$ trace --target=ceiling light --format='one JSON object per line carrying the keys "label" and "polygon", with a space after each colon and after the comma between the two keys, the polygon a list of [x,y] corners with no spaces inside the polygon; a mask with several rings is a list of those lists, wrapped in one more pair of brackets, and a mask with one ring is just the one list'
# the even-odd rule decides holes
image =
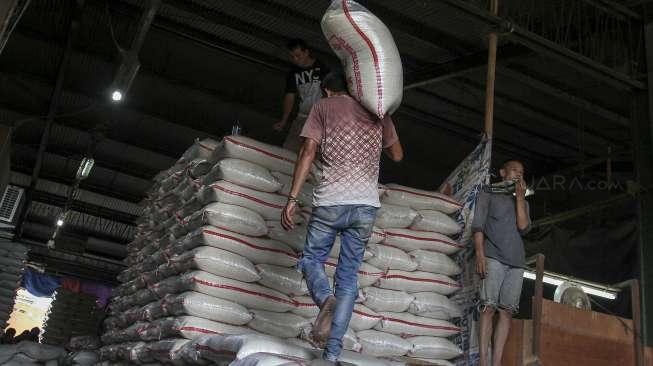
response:
{"label": "ceiling light", "polygon": [[63,226],[64,222],[63,219],[58,219],[56,223],[56,225],[60,227]]}
{"label": "ceiling light", "polygon": [[115,102],[119,102],[122,100],[123,96],[122,92],[119,90],[114,90],[111,95],[112,100]]}
{"label": "ceiling light", "polygon": [[76,174],[76,179],[79,180],[83,180],[89,177],[91,171],[94,165],[94,159],[92,158],[84,157],[80,163],[78,170]]}

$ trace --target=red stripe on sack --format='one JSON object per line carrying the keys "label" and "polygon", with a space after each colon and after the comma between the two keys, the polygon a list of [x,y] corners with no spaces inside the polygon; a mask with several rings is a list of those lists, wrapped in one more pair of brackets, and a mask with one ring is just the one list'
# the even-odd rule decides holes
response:
{"label": "red stripe on sack", "polygon": [[[384,272],[368,272],[359,270],[357,273],[368,276],[382,276],[386,273]],[[324,264],[329,266],[332,267],[337,267],[337,265],[329,262],[325,262]]]}
{"label": "red stripe on sack", "polygon": [[381,79],[381,74],[378,57],[377,53],[374,46],[371,41],[354,21],[349,11],[347,4],[347,0],[342,0],[342,6],[345,14],[349,22],[356,31],[364,41],[367,45],[372,55],[376,75],[377,93],[377,114],[379,117],[383,115],[382,111],[383,109],[383,93],[382,89],[383,87]]}
{"label": "red stripe on sack", "polygon": [[193,277],[192,281],[204,285],[216,288],[221,288],[235,291],[248,294],[265,298],[275,301],[289,304],[294,306],[295,304],[294,302],[275,296],[245,289],[234,286],[228,285],[221,285],[217,284],[207,281],[198,279]]}
{"label": "red stripe on sack", "polygon": [[284,254],[294,259],[296,259],[299,257],[293,253],[292,254],[279,249],[269,248],[264,247],[253,244],[245,241],[239,238],[205,229],[203,232],[204,233],[220,237],[229,239],[240,243],[255,249],[272,252]]}
{"label": "red stripe on sack", "polygon": [[396,233],[390,232],[386,232],[386,236],[392,236],[404,238],[421,241],[427,241],[436,242],[460,248],[464,248],[464,246],[460,244],[454,243],[447,241],[439,239],[433,238],[425,238],[413,236],[405,234]]}
{"label": "red stripe on sack", "polygon": [[263,205],[274,208],[279,209],[283,209],[284,207],[285,206],[278,205],[264,201],[258,198],[239,192],[230,190],[223,187],[217,184],[216,184],[209,186],[214,189],[218,189],[229,194],[230,194],[242,197]]}
{"label": "red stripe on sack", "polygon": [[431,329],[438,329],[454,331],[459,332],[461,329],[457,327],[441,326],[431,325],[425,324],[421,324],[394,318],[383,317],[383,320],[396,322],[408,325],[413,326]]}
{"label": "red stripe on sack", "polygon": [[416,192],[398,188],[387,188],[387,190],[401,192],[426,197],[437,199],[454,205],[460,208],[464,207],[458,202],[439,196]]}
{"label": "red stripe on sack", "polygon": [[202,328],[186,326],[185,327],[180,327],[175,329],[178,331],[193,331],[206,334],[221,334],[218,332]]}
{"label": "red stripe on sack", "polygon": [[210,151],[212,151],[215,149],[213,148],[203,144],[200,142],[198,142],[198,145],[201,147]]}
{"label": "red stripe on sack", "polygon": [[462,286],[459,284],[446,281],[430,279],[419,278],[411,277],[400,275],[385,275],[381,278],[386,279],[391,279],[396,278],[419,282],[429,282],[441,284],[453,287],[461,288]]}
{"label": "red stripe on sack", "polygon": [[195,344],[195,348],[199,350],[207,350],[213,353],[223,355],[235,356],[237,353],[232,351],[224,350],[217,350],[208,346]]}
{"label": "red stripe on sack", "polygon": [[317,307],[317,305],[313,303],[300,303],[296,301],[295,302],[295,306],[298,307]]}
{"label": "red stripe on sack", "polygon": [[365,313],[361,311],[355,310],[354,308],[353,313],[355,313],[362,316],[371,318],[376,319],[382,319],[383,317],[379,315],[374,315]]}
{"label": "red stripe on sack", "polygon": [[292,163],[294,165],[295,161],[279,155],[274,154],[257,147],[247,144],[239,142],[229,137],[224,137],[224,140],[228,141],[237,145],[245,147],[256,151],[271,157]]}

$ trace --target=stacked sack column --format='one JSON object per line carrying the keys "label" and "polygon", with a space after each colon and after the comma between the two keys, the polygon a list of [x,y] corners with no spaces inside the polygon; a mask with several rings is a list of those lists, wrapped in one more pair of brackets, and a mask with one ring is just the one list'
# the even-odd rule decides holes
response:
{"label": "stacked sack column", "polygon": [[229,136],[220,143],[198,142],[213,147],[205,154],[201,148],[191,148],[174,167],[156,177],[155,184],[145,202],[144,216],[140,220],[138,235],[130,245],[129,266],[118,278],[124,283],[116,289],[111,305],[111,317],[106,320],[101,358],[106,361],[125,360],[135,362],[169,361],[176,360],[201,347],[189,341],[208,334],[225,335],[263,333],[293,339],[309,324],[309,320],[291,312],[297,308],[290,295],[306,294],[306,286],[299,274],[291,268],[297,263],[298,255],[293,248],[270,235],[268,226],[276,227],[287,198],[279,193],[284,187],[272,173],[291,175],[296,157],[295,153],[239,136]]}
{"label": "stacked sack column", "polygon": [[[388,357],[407,356],[441,364],[450,364],[445,360],[459,357],[462,351],[446,338],[460,333],[460,329],[449,321],[462,315],[458,306],[446,297],[460,289],[460,285],[450,277],[460,274],[461,270],[449,256],[462,249],[461,245],[450,237],[460,232],[460,226],[449,216],[460,209],[461,205],[450,198],[438,193],[419,190],[392,184],[380,188],[382,206],[379,210],[372,237],[365,252],[364,259],[358,274],[360,293],[348,330],[343,341],[345,349],[376,357]],[[319,310],[309,297],[295,298],[304,315],[315,316]],[[337,239],[331,255],[325,266],[328,275],[333,277],[339,251],[339,239]]]}
{"label": "stacked sack column", "polygon": [[56,292],[43,325],[42,341],[46,344],[61,346],[66,345],[71,338],[81,336],[97,334],[100,323],[104,316],[104,311],[97,308],[95,297],[84,293],[76,293],[59,287]]}
{"label": "stacked sack column", "polygon": [[16,293],[22,282],[23,276],[25,269],[25,264],[28,257],[28,248],[15,242],[3,241],[0,244],[0,326],[3,329],[7,327],[7,322],[13,310],[15,301]]}

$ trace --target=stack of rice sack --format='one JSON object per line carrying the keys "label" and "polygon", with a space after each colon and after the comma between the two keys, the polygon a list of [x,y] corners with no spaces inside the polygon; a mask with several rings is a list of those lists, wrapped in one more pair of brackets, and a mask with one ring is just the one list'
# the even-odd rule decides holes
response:
{"label": "stack of rice sack", "polygon": [[[393,184],[379,187],[382,204],[358,274],[360,293],[344,343],[346,349],[377,357],[391,357],[404,356],[442,365],[449,365],[448,361],[461,355],[462,351],[447,338],[458,334],[462,330],[451,322],[462,315],[460,308],[447,297],[462,288],[454,278],[461,273],[461,269],[450,256],[462,249],[461,245],[452,238],[461,232],[461,228],[450,216],[462,207],[459,203],[447,196],[434,192],[425,191]],[[293,298],[301,308],[297,314],[313,317],[320,311],[308,295]],[[332,277],[335,272],[340,241],[337,237],[331,257],[325,264],[326,273]]]}
{"label": "stack of rice sack", "polygon": [[17,344],[5,345],[0,345],[0,364],[5,365],[39,365],[54,366],[59,365],[66,353],[65,349],[61,347],[51,346],[28,341],[22,341]]}
{"label": "stack of rice sack", "polygon": [[28,249],[24,246],[20,244],[8,241],[0,241],[0,327],[6,328],[7,323],[14,306],[16,291],[20,286],[22,279],[28,254]]}
{"label": "stack of rice sack", "polygon": [[[312,188],[320,179],[320,169],[315,165],[300,197],[303,206],[296,218],[297,228],[288,232],[283,229],[279,221],[290,188],[296,155],[289,151],[241,136],[229,136],[220,141],[199,141],[189,149],[174,167],[158,175],[147,199],[136,238],[129,246],[128,268],[118,278],[124,283],[116,289],[102,339],[101,359],[105,361],[197,363],[208,358],[206,342],[221,342],[222,337],[250,337],[266,335],[285,339],[282,355],[319,355],[305,339],[319,310],[309,296],[305,280],[294,268],[303,249],[306,238],[306,223],[310,216]],[[461,313],[445,296],[459,289],[453,278],[460,270],[447,256],[461,247],[447,235],[453,235],[460,230],[447,215],[460,206],[446,197],[428,192],[412,201],[400,190],[417,191],[404,187],[389,185],[380,191],[384,203],[359,272],[360,295],[345,342],[346,355],[362,365],[368,356],[381,357],[407,356],[431,360],[450,359],[459,355],[461,351],[445,338],[460,331],[449,320]],[[333,278],[340,249],[339,236],[325,266],[328,274]],[[302,351],[284,351],[298,346]],[[372,358],[372,364],[387,362]],[[198,349],[206,351],[197,356]]]}
{"label": "stack of rice sack", "polygon": [[68,355],[59,363],[65,365],[70,365],[91,366],[96,364],[99,360],[99,353],[98,351],[101,346],[100,340],[98,336],[92,336],[75,336],[71,338],[65,348],[69,351]]}
{"label": "stack of rice sack", "polygon": [[62,288],[58,288],[55,294],[43,324],[42,342],[49,345],[63,346],[67,344],[72,337],[81,336],[91,334],[97,334],[101,321],[104,316],[104,312],[97,308],[95,297],[88,294],[80,293],[76,293]]}
{"label": "stack of rice sack", "polygon": [[[129,247],[128,268],[118,276],[122,284],[115,289],[102,339],[104,346],[100,351],[101,360],[111,362],[156,363],[203,363],[208,355],[197,356],[197,350],[206,350],[206,345],[197,343],[198,337],[207,336],[217,343],[221,337],[265,334],[294,349],[299,348],[305,362],[315,357],[298,338],[310,325],[314,309],[306,307],[307,286],[301,274],[294,270],[305,238],[305,216],[310,215],[310,209],[297,214],[301,228],[289,233],[282,229],[279,220],[286,201],[296,157],[295,153],[241,136],[228,136],[220,142],[205,140],[196,142],[172,168],[158,175],[144,203],[144,216],[139,220],[138,233]],[[307,185],[302,197],[310,204],[311,185]],[[317,165],[310,174],[312,183],[320,177]],[[231,353],[227,358],[246,357]],[[292,339],[295,345],[288,344],[284,339]]]}

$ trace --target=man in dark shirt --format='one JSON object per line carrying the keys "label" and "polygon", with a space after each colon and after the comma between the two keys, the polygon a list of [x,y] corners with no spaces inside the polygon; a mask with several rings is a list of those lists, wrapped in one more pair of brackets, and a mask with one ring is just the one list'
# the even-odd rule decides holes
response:
{"label": "man in dark shirt", "polygon": [[515,181],[515,194],[494,194],[483,191],[478,195],[472,229],[476,254],[476,269],[482,280],[480,297],[481,301],[481,313],[479,339],[480,355],[480,366],[488,366],[488,357],[490,342],[493,332],[493,318],[497,311],[499,316],[494,333],[492,360],[493,366],[500,366],[504,347],[509,331],[512,316],[518,309],[523,277],[525,260],[524,247],[521,236],[527,233],[530,228],[529,206],[525,199],[526,186],[523,179],[524,168],[522,163],[516,160],[511,160],[503,163],[500,173],[503,181]]}
{"label": "man in dark shirt", "polygon": [[272,127],[279,132],[284,129],[293,110],[295,103],[298,97],[298,108],[297,115],[291,125],[283,147],[298,152],[302,141],[299,135],[307,118],[312,106],[322,97],[321,82],[323,78],[329,71],[328,67],[323,63],[314,57],[310,48],[304,40],[300,39],[293,39],[288,42],[287,48],[294,66],[287,75],[285,93],[282,108],[283,112],[281,120]]}

